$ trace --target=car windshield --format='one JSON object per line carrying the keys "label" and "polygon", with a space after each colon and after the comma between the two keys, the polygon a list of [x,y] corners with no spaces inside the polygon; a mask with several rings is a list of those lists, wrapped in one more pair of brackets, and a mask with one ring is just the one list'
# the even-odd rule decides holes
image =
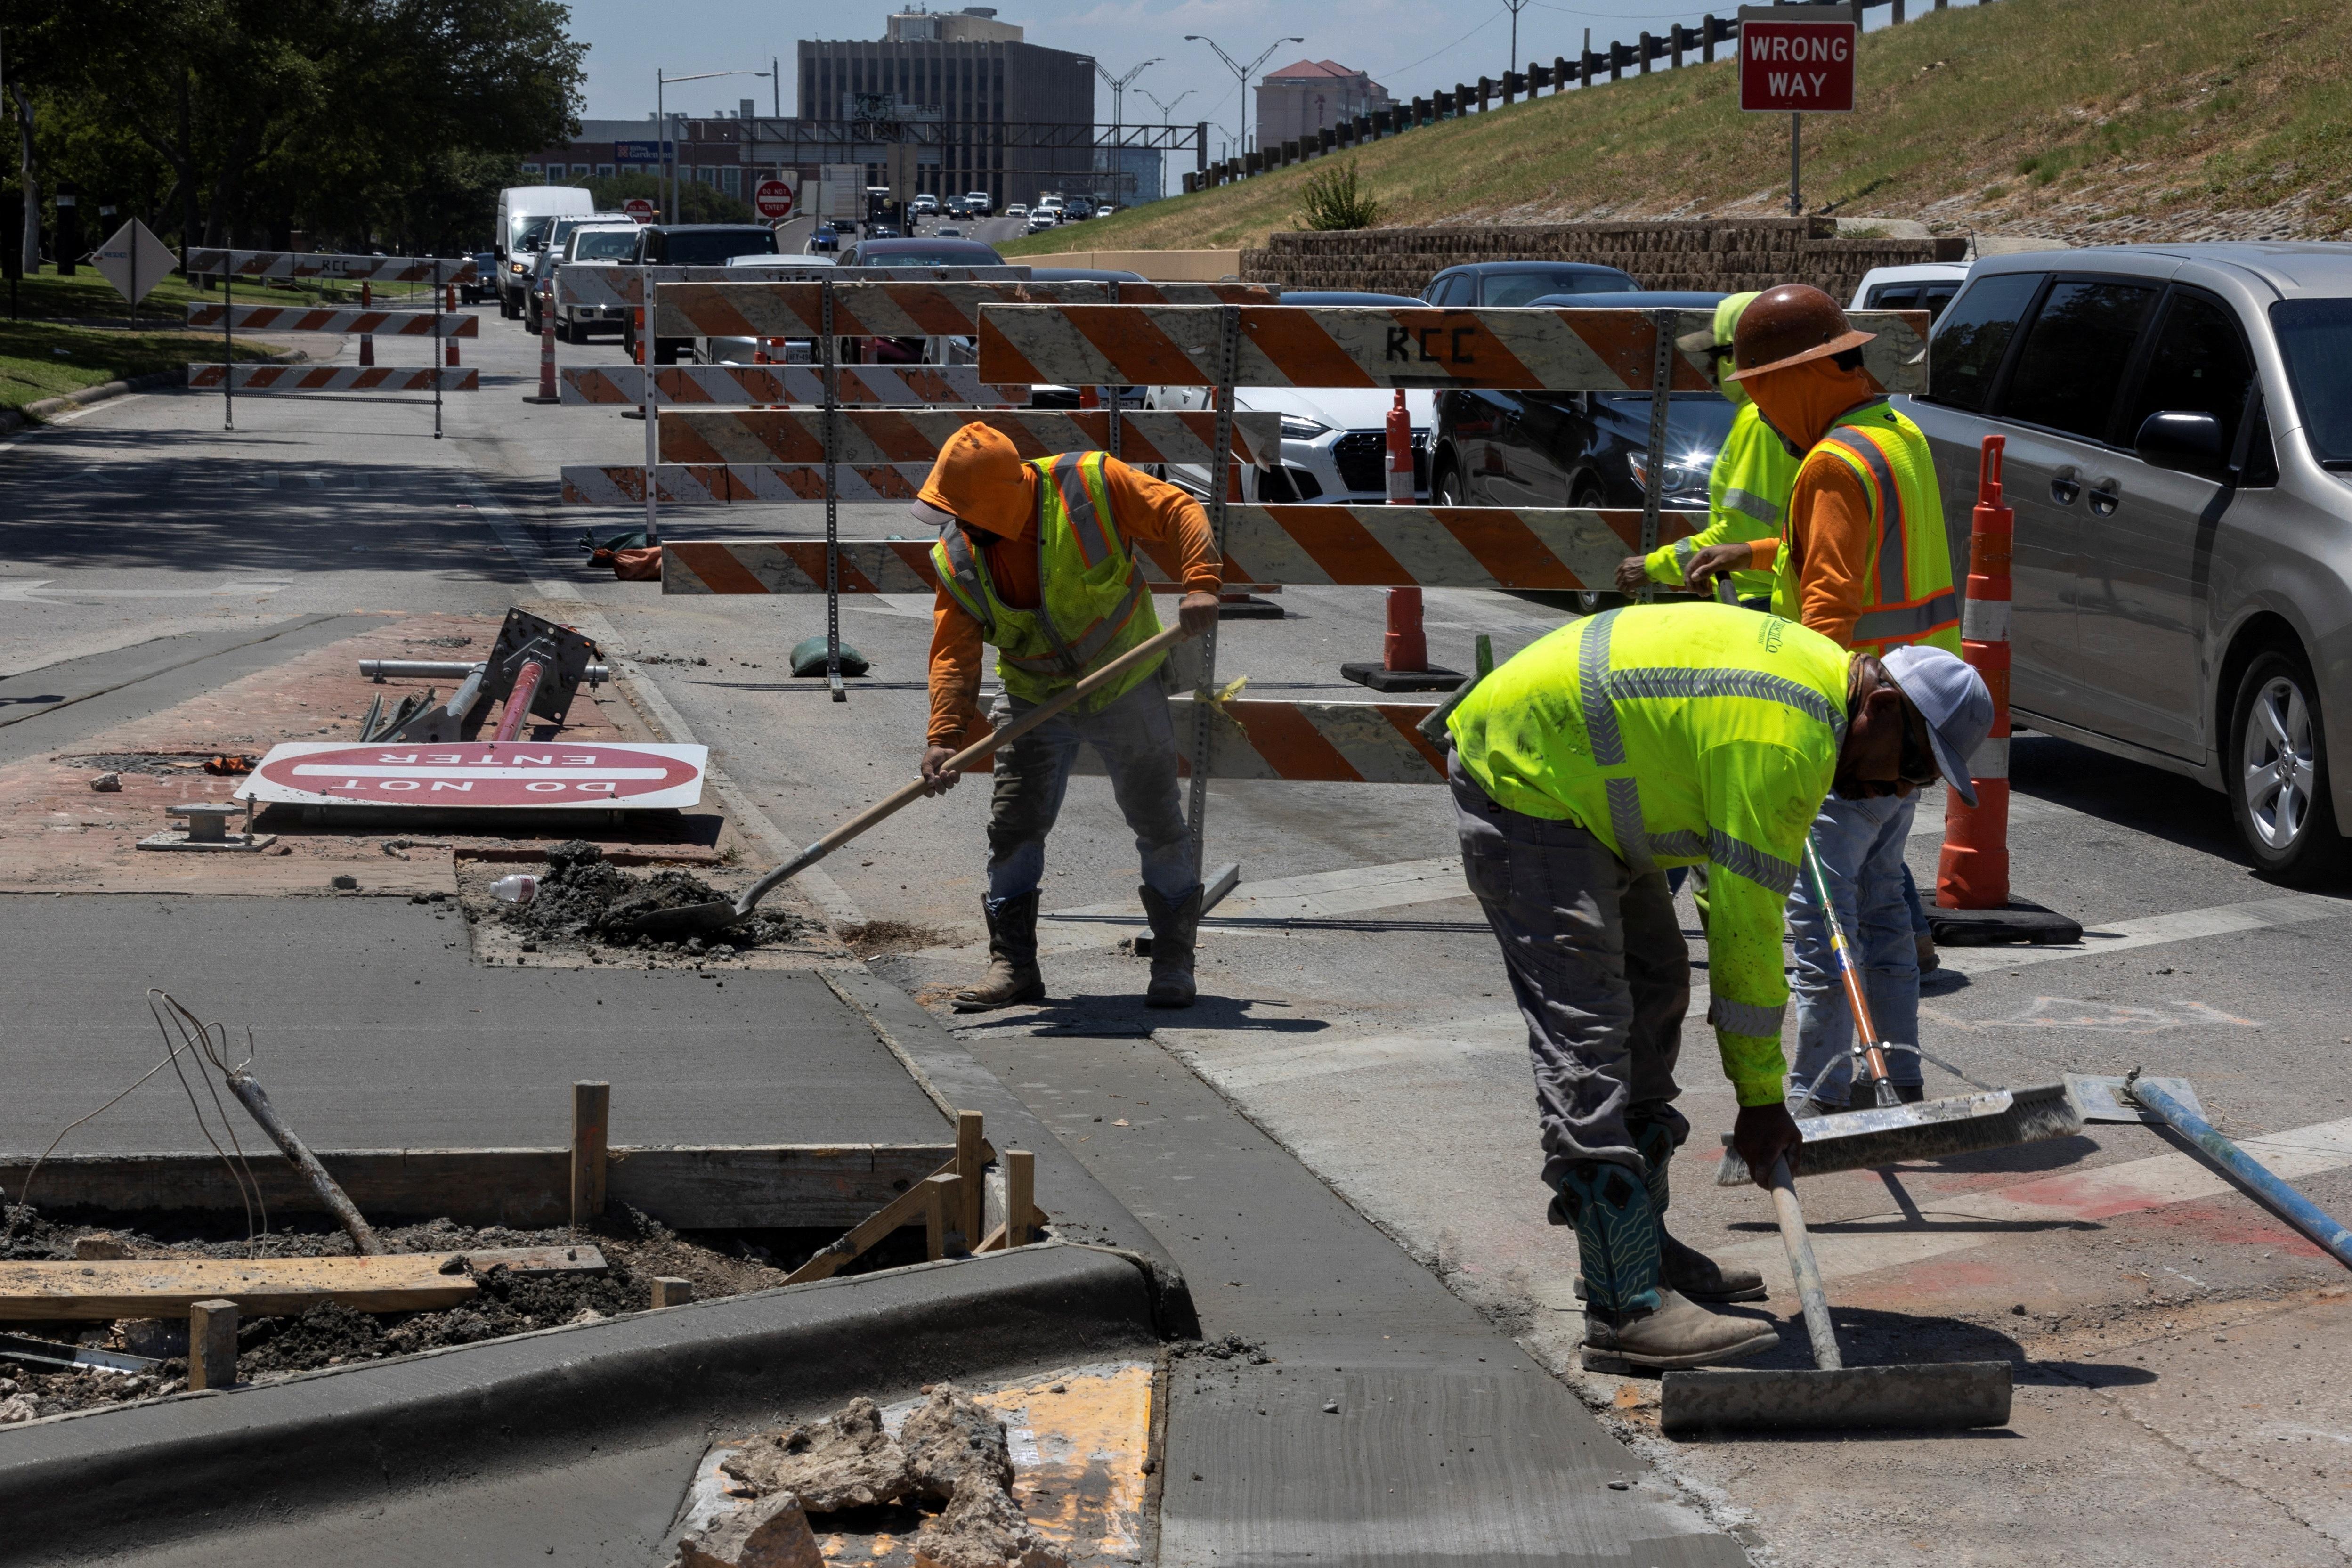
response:
{"label": "car windshield", "polygon": [[509,252],[524,252],[537,249],[543,244],[548,232],[556,220],[551,216],[516,217],[510,221]]}
{"label": "car windshield", "polygon": [[2307,443],[2315,459],[2331,471],[2352,470],[2352,299],[2277,300],[2269,308],[2272,323],[2287,371]]}
{"label": "car windshield", "polygon": [[588,230],[575,236],[573,257],[579,260],[624,259],[633,253],[636,237],[635,230]]}
{"label": "car windshield", "polygon": [[725,265],[731,258],[751,254],[775,254],[778,248],[772,229],[748,228],[702,231],[671,231],[663,237],[663,259],[667,265],[713,267]]}
{"label": "car windshield", "polygon": [[1523,306],[1542,295],[1563,293],[1583,294],[1625,292],[1635,287],[1628,279],[1608,273],[1591,273],[1561,269],[1499,273],[1488,276],[1485,282],[1484,303],[1492,306],[1509,307]]}

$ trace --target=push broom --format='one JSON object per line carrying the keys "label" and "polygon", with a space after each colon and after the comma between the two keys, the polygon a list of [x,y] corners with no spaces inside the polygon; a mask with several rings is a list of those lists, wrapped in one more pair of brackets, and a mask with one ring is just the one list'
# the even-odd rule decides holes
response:
{"label": "push broom", "polygon": [[[1833,953],[1854,1018],[1853,1076],[1870,1081],[1875,1104],[1870,1109],[1799,1120],[1801,1142],[1793,1158],[1794,1173],[1812,1175],[1941,1158],[2074,1135],[2084,1127],[2083,1110],[2063,1082],[2015,1089],[1998,1089],[1903,1104],[1887,1071],[1887,1046],[1875,1032],[1853,952],[1839,921],[1818,858],[1809,840],[1805,852],[1805,869],[1827,924]],[[1717,1185],[1748,1185],[1753,1179],[1746,1162],[1729,1148],[1729,1135]]]}

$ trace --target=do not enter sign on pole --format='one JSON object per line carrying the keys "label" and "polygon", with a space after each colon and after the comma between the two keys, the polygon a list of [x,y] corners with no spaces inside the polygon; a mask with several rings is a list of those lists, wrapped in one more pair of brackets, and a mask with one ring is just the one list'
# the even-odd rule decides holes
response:
{"label": "do not enter sign on pole", "polygon": [[1854,107],[1859,10],[1848,5],[1742,7],[1739,12],[1740,104],[1744,110],[1790,114],[1790,215],[1801,216],[1801,116],[1802,112],[1851,112]]}
{"label": "do not enter sign on pole", "polygon": [[754,195],[755,207],[761,217],[772,220],[788,218],[793,210],[794,199],[791,187],[780,178],[762,181],[757,187]]}
{"label": "do not enter sign on pole", "polygon": [[645,197],[629,198],[623,205],[624,212],[635,222],[641,225],[651,223],[655,217],[656,210],[653,202]]}

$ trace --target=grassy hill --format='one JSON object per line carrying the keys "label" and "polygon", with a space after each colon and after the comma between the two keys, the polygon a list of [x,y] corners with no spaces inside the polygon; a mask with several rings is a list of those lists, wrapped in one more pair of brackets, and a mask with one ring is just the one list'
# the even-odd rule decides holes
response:
{"label": "grassy hill", "polygon": [[[2336,50],[2352,21],[2352,0],[2000,0],[2000,4],[1945,11],[1864,36],[1855,114],[1808,116],[1803,134],[1807,209],[1919,219],[1938,234],[1977,231],[2060,236],[2079,242],[2149,238],[2344,237],[2352,220],[2352,68]],[[1727,60],[1540,99],[1381,141],[1352,153],[1389,226],[1785,213],[1789,130],[1786,117],[1740,112],[1734,66]],[[1270,229],[1293,227],[1305,178],[1330,163],[1321,160],[1206,193],[1160,201],[1063,231],[1002,244],[1003,251],[1256,247]]]}

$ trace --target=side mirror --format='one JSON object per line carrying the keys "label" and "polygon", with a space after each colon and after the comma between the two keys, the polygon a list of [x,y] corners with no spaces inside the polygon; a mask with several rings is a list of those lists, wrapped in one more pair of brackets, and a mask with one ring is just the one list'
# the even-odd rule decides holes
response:
{"label": "side mirror", "polygon": [[2211,413],[2170,411],[2148,415],[2135,437],[2135,452],[2140,460],[2157,468],[2210,476],[2220,473],[2227,460],[2221,421]]}

